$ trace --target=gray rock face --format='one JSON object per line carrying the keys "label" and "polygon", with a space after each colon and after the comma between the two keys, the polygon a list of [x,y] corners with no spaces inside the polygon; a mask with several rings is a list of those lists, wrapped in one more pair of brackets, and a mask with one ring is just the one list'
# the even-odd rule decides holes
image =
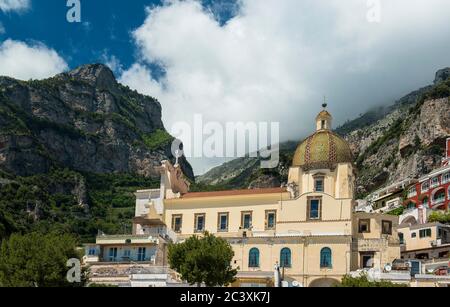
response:
{"label": "gray rock face", "polygon": [[[79,67],[74,70],[67,73],[66,76],[76,79],[84,81],[88,83],[92,86],[98,89],[107,89],[113,92],[117,90],[117,82],[112,71],[107,67],[103,65],[99,64],[93,64]],[[59,76],[64,79],[64,74]]]}
{"label": "gray rock face", "polygon": [[450,135],[450,108],[449,97],[445,98],[425,101],[421,109],[418,120],[413,121],[405,133],[400,137],[399,148],[401,152],[406,148],[416,146],[415,142],[420,141],[420,145],[427,147],[434,144],[445,143],[445,139]]}
{"label": "gray rock face", "polygon": [[450,67],[442,69],[438,71],[437,70],[436,76],[434,82],[434,84],[437,84],[446,80],[450,77]]}
{"label": "gray rock face", "polygon": [[225,183],[232,179],[236,178],[246,172],[252,172],[258,169],[260,161],[256,158],[251,158],[247,157],[245,158],[241,158],[235,159],[220,166],[214,168],[205,174],[201,176],[197,177],[197,182],[210,185],[220,185]]}
{"label": "gray rock face", "polygon": [[358,191],[363,195],[386,184],[409,178],[417,178],[439,167],[445,147],[445,141],[450,135],[450,106],[449,97],[445,98],[426,100],[415,113],[411,113],[409,108],[401,107],[373,125],[353,132],[346,137],[358,160],[358,175],[357,179]]}
{"label": "gray rock face", "polygon": [[251,182],[248,188],[251,189],[262,189],[267,188],[280,187],[282,183],[281,183],[280,179],[273,176],[263,174],[256,179]]}
{"label": "gray rock face", "polygon": [[[86,65],[46,80],[24,82],[5,77],[0,77],[0,169],[20,175],[29,175],[48,172],[52,166],[66,167],[80,172],[109,173],[131,173],[155,177],[160,176],[154,167],[159,165],[161,160],[174,160],[170,150],[171,137],[166,133],[161,118],[162,107],[156,99],[141,95],[118,83],[110,69],[101,64]],[[189,178],[195,178],[191,167],[183,157],[181,163],[184,171]]]}

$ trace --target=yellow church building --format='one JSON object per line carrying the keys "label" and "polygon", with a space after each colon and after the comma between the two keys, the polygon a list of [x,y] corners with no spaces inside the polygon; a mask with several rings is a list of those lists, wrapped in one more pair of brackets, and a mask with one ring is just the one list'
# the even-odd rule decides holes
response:
{"label": "yellow church building", "polygon": [[[316,116],[316,131],[298,146],[289,171],[288,184],[283,188],[195,193],[191,193],[179,166],[164,161],[160,167],[161,177],[161,189],[137,191],[136,196],[136,216],[134,220],[133,235],[139,236],[163,234],[172,241],[179,242],[193,235],[200,235],[206,231],[229,240],[235,254],[232,265],[239,269],[236,286],[273,286],[276,281],[274,270],[278,268],[282,279],[295,286],[331,286],[351,271],[366,268],[382,269],[400,257],[400,246],[397,231],[398,217],[354,212],[355,174],[352,153],[346,141],[332,131],[332,116],[325,109]],[[107,254],[112,245],[107,245],[102,253]]]}

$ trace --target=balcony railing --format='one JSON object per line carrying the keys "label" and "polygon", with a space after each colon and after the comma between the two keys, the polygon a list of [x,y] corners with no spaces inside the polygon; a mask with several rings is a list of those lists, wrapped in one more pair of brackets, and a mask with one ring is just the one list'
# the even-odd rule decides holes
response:
{"label": "balcony railing", "polygon": [[155,265],[156,263],[156,255],[150,255],[152,256],[147,256],[141,259],[142,260],[138,259],[127,256],[119,256],[115,257],[109,256],[104,257],[98,256],[98,261],[99,263],[108,264],[133,264],[137,265],[140,264]]}
{"label": "balcony railing", "polygon": [[152,243],[157,244],[158,242],[158,238],[154,236],[150,235],[99,235],[101,236],[97,236],[96,241],[97,244],[126,244],[147,243]]}

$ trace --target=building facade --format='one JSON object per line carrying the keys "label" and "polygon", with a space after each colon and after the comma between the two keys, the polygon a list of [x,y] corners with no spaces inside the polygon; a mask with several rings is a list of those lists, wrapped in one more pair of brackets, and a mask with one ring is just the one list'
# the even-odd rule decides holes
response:
{"label": "building facade", "polygon": [[229,240],[235,254],[232,264],[239,269],[237,285],[254,285],[273,286],[274,266],[280,266],[284,280],[303,286],[329,286],[339,281],[353,269],[357,269],[372,263],[372,267],[382,267],[400,257],[399,240],[393,227],[398,223],[395,217],[385,217],[386,222],[391,228],[386,233],[382,232],[383,216],[370,213],[365,219],[373,220],[373,227],[361,234],[355,225],[360,217],[354,216],[354,189],[355,175],[352,155],[347,142],[331,131],[333,117],[324,109],[316,118],[316,132],[299,145],[294,156],[286,188],[196,193],[189,193],[178,165],[173,166],[167,161],[163,162],[161,169],[161,187],[159,191],[139,191],[136,211],[139,215],[135,220],[135,234],[149,234],[164,229],[177,243],[193,235],[200,235],[206,231]]}
{"label": "building facade", "polygon": [[383,271],[386,265],[391,264],[393,260],[400,258],[399,242],[397,229],[398,227],[398,217],[386,215],[365,213],[355,213],[353,216],[353,237],[352,260],[352,271],[363,269],[373,269]]}
{"label": "building facade", "polygon": [[442,259],[450,259],[450,226],[438,223],[427,223],[412,225],[406,224],[400,225],[398,231],[400,238],[402,258],[407,259],[417,259],[426,260],[433,259],[437,260]]}
{"label": "building facade", "polygon": [[369,212],[381,213],[385,213],[394,210],[403,206],[404,198],[404,192],[405,188],[409,187],[418,181],[415,179],[404,179],[406,180],[399,181],[382,188],[370,194],[366,199],[367,203],[370,208]]}
{"label": "building facade", "polygon": [[405,209],[399,220],[400,224],[398,229],[401,245],[402,258],[407,259],[414,259],[444,261],[449,259],[450,253],[449,226],[438,223],[430,223],[429,218],[430,214],[437,211],[444,212],[448,212],[450,201],[450,139],[447,139],[446,152],[446,156],[443,158],[441,167],[413,182],[408,186],[404,190],[405,199],[403,203]]}
{"label": "building facade", "polygon": [[332,116],[324,109],[316,118],[316,131],[297,147],[289,173],[287,186],[282,188],[194,193],[189,193],[189,183],[185,179],[179,165],[164,161],[159,169],[161,176],[160,189],[136,191],[136,209],[131,239],[119,238],[98,237],[96,245],[103,260],[115,260],[115,253],[129,248],[134,238],[146,238],[153,241],[146,251],[146,260],[154,261],[155,265],[162,265],[168,242],[180,242],[194,235],[201,235],[208,232],[226,239],[234,250],[233,267],[238,268],[237,282],[233,286],[274,286],[277,282],[274,271],[279,272],[284,283],[291,285],[317,287],[334,285],[353,270],[373,268],[380,270],[400,257],[400,246],[397,232],[398,218],[371,213],[355,213],[354,189],[355,173],[352,154],[347,142],[332,131]]}
{"label": "building facade", "polygon": [[407,198],[404,203],[407,209],[413,209],[422,207],[433,210],[441,210],[448,211],[450,202],[450,155],[449,151],[450,145],[450,139],[447,139],[446,151],[446,155],[442,162],[442,167],[435,170],[419,179],[416,183],[412,184],[407,190]]}

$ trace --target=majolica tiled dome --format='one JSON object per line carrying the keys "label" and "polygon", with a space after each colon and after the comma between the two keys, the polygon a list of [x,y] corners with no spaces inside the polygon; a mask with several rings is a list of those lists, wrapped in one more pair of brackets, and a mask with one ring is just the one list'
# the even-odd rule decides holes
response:
{"label": "majolica tiled dome", "polygon": [[317,131],[298,146],[293,159],[293,167],[300,167],[304,170],[323,169],[332,169],[339,163],[349,163],[353,162],[353,157],[348,143],[342,138],[330,130],[331,124],[331,116],[328,112],[324,110],[316,117],[317,125]]}

